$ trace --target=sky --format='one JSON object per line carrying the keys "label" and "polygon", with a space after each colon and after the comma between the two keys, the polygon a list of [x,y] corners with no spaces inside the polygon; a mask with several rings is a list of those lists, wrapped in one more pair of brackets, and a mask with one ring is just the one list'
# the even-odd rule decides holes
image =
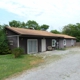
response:
{"label": "sky", "polygon": [[61,31],[64,26],[69,24],[73,24],[80,23],[80,0],[0,0],[0,24],[8,24],[9,22],[10,21],[15,20],[23,22],[23,21],[26,22],[29,20],[35,20],[39,25],[46,24],[50,26],[48,30],[53,30],[57,29],[57,30]]}

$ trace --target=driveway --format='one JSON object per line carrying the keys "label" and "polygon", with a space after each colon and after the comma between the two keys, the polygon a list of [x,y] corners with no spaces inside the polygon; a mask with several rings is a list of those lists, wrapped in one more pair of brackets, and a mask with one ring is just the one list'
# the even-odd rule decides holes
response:
{"label": "driveway", "polygon": [[37,55],[35,53],[35,56],[43,56],[43,57],[45,60],[47,56],[48,57],[56,55],[60,56],[62,57],[58,60],[54,61],[51,59],[50,58],[51,62],[50,62],[45,65],[46,64],[42,64],[40,67],[32,69],[33,70],[26,71],[21,74],[21,75],[7,79],[5,80],[80,80],[80,48],[78,47],[73,47],[75,48],[70,48],[66,50],[62,51],[58,50],[45,52]]}

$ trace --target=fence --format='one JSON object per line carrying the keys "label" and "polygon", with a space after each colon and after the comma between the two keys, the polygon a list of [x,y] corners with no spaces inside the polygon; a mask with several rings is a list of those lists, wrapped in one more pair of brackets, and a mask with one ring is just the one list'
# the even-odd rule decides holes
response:
{"label": "fence", "polygon": [[80,46],[80,42],[76,42],[76,46]]}

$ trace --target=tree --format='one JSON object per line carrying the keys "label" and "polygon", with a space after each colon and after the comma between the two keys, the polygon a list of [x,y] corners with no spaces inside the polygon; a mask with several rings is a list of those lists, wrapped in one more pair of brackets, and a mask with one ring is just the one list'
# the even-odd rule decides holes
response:
{"label": "tree", "polygon": [[27,28],[27,26],[25,22],[15,21],[17,20],[13,20],[9,22],[9,25],[12,27],[16,27],[23,28]]}
{"label": "tree", "polygon": [[0,25],[0,54],[3,54],[1,55],[6,54],[10,53],[10,52],[7,39],[4,28],[2,27],[5,25]]}
{"label": "tree", "polygon": [[42,28],[40,29],[46,31],[49,27],[49,25],[44,24],[43,25],[42,24],[40,28]]}
{"label": "tree", "polygon": [[37,22],[33,20],[31,21],[30,19],[28,22],[27,20],[26,26],[27,24],[27,28],[32,28],[36,30],[40,30],[40,28]]}
{"label": "tree", "polygon": [[52,30],[50,31],[51,33],[60,34],[60,32],[56,30]]}
{"label": "tree", "polygon": [[4,28],[9,25],[5,24],[2,24],[4,25],[0,25],[0,30],[4,29]]}
{"label": "tree", "polygon": [[20,27],[23,28],[27,28],[27,26],[25,22],[21,22],[21,23]]}
{"label": "tree", "polygon": [[39,25],[36,21],[32,20],[28,20],[25,24],[25,22],[15,21],[17,20],[13,20],[9,22],[9,24],[12,28],[13,27],[26,28],[32,28],[36,30],[47,30],[49,27],[49,25],[44,24],[40,26]]}
{"label": "tree", "polygon": [[1,31],[2,27],[0,24],[0,29]]}
{"label": "tree", "polygon": [[76,23],[75,25],[73,24],[69,24],[63,27],[62,33],[65,34],[76,37],[77,41],[80,41],[80,23]]}
{"label": "tree", "polygon": [[9,22],[9,25],[12,27],[20,27],[21,26],[21,22],[19,21],[13,20]]}
{"label": "tree", "polygon": [[74,27],[75,29],[75,25],[71,24],[67,24],[69,25],[64,26],[62,32],[64,34],[71,35],[72,37],[73,34],[74,29],[75,31]]}

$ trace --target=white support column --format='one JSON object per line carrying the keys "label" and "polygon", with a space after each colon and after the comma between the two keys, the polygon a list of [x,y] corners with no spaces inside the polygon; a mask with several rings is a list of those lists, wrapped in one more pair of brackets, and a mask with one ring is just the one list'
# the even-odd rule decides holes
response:
{"label": "white support column", "polygon": [[19,47],[19,36],[17,36],[17,47]]}

